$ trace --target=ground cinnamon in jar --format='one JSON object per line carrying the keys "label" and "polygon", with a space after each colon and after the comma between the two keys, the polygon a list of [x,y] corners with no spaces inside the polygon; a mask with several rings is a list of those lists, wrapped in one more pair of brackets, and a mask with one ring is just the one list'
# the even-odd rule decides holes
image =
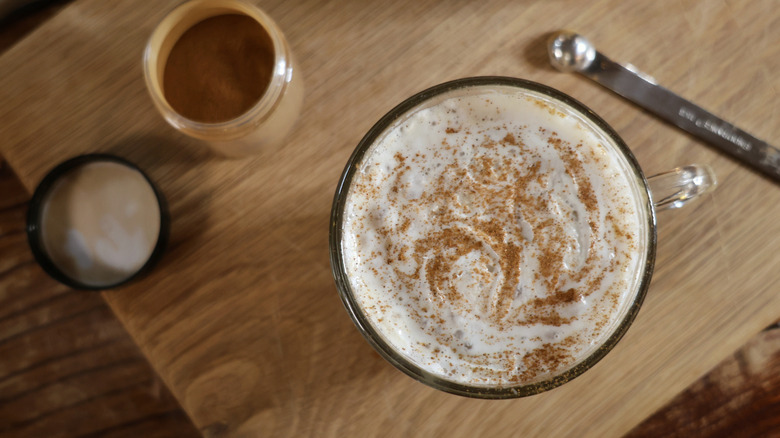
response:
{"label": "ground cinnamon in jar", "polygon": [[246,112],[258,102],[268,87],[273,73],[275,56],[272,40],[264,28],[254,18],[239,14],[226,14],[208,18],[196,24],[185,32],[174,45],[166,62],[162,87],[165,98],[172,108],[181,115],[193,121],[205,123],[218,123],[234,119]]}

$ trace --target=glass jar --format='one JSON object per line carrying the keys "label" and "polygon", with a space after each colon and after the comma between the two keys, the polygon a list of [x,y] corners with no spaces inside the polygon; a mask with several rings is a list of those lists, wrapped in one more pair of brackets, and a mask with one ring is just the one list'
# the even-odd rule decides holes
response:
{"label": "glass jar", "polygon": [[[143,66],[147,87],[155,105],[168,123],[182,133],[207,142],[216,151],[226,156],[239,157],[272,152],[280,147],[285,136],[289,133],[299,114],[303,98],[303,83],[288,44],[276,23],[265,13],[257,7],[239,0],[193,0],[180,5],[167,14],[154,30],[144,51]],[[230,120],[214,123],[204,123],[189,119],[175,111],[165,96],[163,79],[168,58],[175,44],[187,30],[206,19],[227,14],[247,15],[261,25],[272,42],[274,54],[273,67],[270,80],[260,99],[246,112]]]}

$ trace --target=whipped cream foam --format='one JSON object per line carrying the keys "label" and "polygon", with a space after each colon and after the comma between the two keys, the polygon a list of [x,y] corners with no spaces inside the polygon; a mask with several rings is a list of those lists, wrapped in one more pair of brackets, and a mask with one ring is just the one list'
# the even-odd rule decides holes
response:
{"label": "whipped cream foam", "polygon": [[646,256],[647,216],[638,194],[640,187],[622,153],[598,127],[563,103],[536,92],[515,87],[490,85],[455,90],[422,104],[391,125],[366,152],[351,182],[345,205],[341,248],[350,286],[360,308],[376,331],[400,354],[424,370],[447,380],[467,385],[508,386],[537,382],[565,371],[591,354],[609,337],[636,296]]}

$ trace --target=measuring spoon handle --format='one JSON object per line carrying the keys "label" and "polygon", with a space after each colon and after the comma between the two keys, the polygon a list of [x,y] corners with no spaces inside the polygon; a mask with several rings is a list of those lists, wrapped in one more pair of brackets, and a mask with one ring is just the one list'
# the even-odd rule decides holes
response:
{"label": "measuring spoon handle", "polygon": [[780,183],[780,150],[742,130],[661,86],[651,77],[640,72],[630,65],[626,66],[616,63],[597,51],[594,60],[579,72],[663,119],[715,146],[720,150],[745,163]]}

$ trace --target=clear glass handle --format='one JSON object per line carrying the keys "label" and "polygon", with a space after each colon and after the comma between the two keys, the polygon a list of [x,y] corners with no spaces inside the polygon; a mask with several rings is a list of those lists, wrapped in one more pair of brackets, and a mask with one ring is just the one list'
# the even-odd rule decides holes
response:
{"label": "clear glass handle", "polygon": [[647,178],[651,191],[653,204],[657,210],[661,210],[679,208],[686,204],[690,201],[711,190],[717,185],[717,180],[714,172],[709,165],[695,164],[673,169]]}

